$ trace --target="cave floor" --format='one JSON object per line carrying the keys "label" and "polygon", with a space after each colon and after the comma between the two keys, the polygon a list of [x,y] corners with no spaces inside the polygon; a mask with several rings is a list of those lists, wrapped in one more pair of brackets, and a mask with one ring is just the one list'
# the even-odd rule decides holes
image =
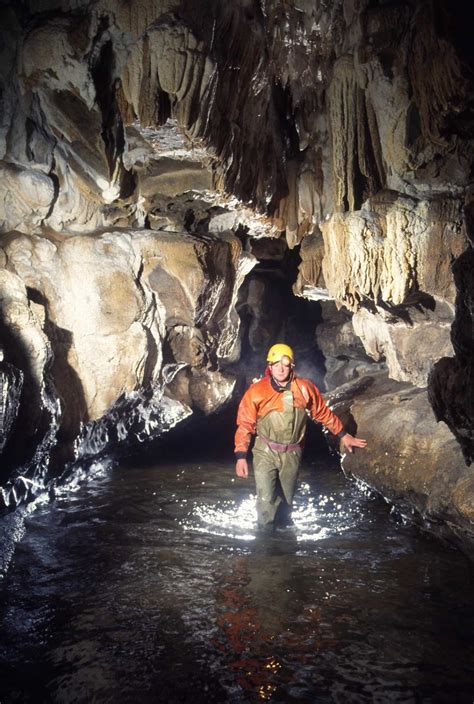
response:
{"label": "cave floor", "polygon": [[230,462],[205,461],[117,468],[53,502],[39,506],[27,519],[26,531],[5,578],[0,582],[2,634],[0,649],[0,702],[11,702],[470,702],[474,699],[474,619],[472,607],[472,568],[462,555],[392,515],[387,504],[349,483],[335,465],[319,460],[304,465],[294,511],[295,527],[265,538],[256,535],[252,480],[236,481]]}

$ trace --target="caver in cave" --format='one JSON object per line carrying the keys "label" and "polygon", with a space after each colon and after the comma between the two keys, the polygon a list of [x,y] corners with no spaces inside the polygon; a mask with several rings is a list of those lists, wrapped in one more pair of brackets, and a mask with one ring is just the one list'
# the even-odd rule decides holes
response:
{"label": "caver in cave", "polygon": [[342,422],[328,407],[314,383],[307,379],[297,377],[294,371],[294,353],[290,346],[278,343],[272,346],[267,353],[267,366],[264,377],[251,385],[244,395],[239,406],[235,439],[236,475],[243,478],[248,476],[247,454],[252,436],[257,435],[253,452],[257,499],[258,525],[268,531],[281,522],[284,526],[291,522],[290,514],[304,442],[307,415],[315,421],[319,422],[340,438],[344,448],[350,452],[356,447],[366,447],[366,440],[354,437],[345,431]]}

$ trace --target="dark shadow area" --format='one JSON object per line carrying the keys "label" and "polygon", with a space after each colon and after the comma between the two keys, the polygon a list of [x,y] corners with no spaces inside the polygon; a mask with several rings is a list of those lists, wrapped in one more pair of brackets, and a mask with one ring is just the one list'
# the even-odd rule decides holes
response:
{"label": "dark shadow area", "polygon": [[2,455],[1,478],[6,479],[11,469],[25,463],[31,458],[46,432],[51,419],[42,402],[42,390],[37,378],[37,372],[34,368],[26,334],[0,317],[0,334],[5,362],[11,365],[22,372],[24,381],[19,396],[18,413]]}
{"label": "dark shadow area", "polygon": [[297,374],[309,378],[321,388],[326,371],[325,360],[317,344],[315,333],[317,327],[322,321],[321,306],[316,302],[295,296],[292,288],[298,274],[298,267],[301,262],[298,246],[291,250],[286,246],[286,241],[264,238],[252,243],[243,233],[241,237],[244,249],[251,251],[258,259],[258,263],[246,278],[240,289],[236,308],[241,320],[240,338],[241,344],[240,360],[228,369],[243,380],[236,390],[237,395],[242,395],[247,385],[255,378],[263,375],[266,364],[266,355],[269,347],[277,342],[284,342],[292,347],[295,353]]}

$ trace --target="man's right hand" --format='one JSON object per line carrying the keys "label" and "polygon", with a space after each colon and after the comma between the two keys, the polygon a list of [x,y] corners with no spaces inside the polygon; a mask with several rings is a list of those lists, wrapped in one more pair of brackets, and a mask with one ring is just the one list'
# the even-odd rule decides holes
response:
{"label": "man's right hand", "polygon": [[237,459],[236,464],[235,471],[237,476],[241,478],[247,478],[248,476],[248,464],[246,459]]}

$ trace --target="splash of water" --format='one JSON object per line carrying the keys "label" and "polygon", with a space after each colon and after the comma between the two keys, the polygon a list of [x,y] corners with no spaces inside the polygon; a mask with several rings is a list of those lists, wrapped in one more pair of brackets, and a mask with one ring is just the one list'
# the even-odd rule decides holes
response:
{"label": "splash of water", "polygon": [[184,530],[205,533],[246,541],[255,539],[255,527],[256,519],[255,496],[251,495],[238,504],[231,500],[222,502],[218,504],[195,504],[188,517],[180,522]]}

